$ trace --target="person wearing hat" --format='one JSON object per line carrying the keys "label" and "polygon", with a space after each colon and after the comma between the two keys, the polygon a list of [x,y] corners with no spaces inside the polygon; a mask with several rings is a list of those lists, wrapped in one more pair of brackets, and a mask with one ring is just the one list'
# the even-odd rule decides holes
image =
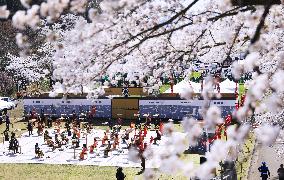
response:
{"label": "person wearing hat", "polygon": [[51,135],[50,137],[49,134],[48,130],[45,130],[44,135],[44,142],[48,141],[48,140],[52,139]]}
{"label": "person wearing hat", "polygon": [[44,156],[44,155],[42,151],[39,147],[39,145],[37,142],[35,145],[35,153],[36,157],[40,158]]}
{"label": "person wearing hat", "polygon": [[84,157],[86,153],[87,155],[87,148],[86,144],[83,144],[83,146],[82,150],[80,154],[80,160],[84,160],[85,158]]}
{"label": "person wearing hat", "polygon": [[42,135],[44,126],[43,125],[41,122],[38,122],[38,131],[37,129],[38,136],[41,136]]}
{"label": "person wearing hat", "polygon": [[9,150],[13,150],[15,152],[13,153],[18,153],[19,142],[18,141],[15,136],[15,134],[13,131],[11,134],[11,138],[9,142]]}
{"label": "person wearing hat", "polygon": [[116,179],[119,180],[124,180],[126,176],[124,174],[122,171],[123,171],[122,167],[118,167],[116,174]]}
{"label": "person wearing hat", "polygon": [[37,142],[35,145],[35,154],[37,155],[39,150],[39,146]]}
{"label": "person wearing hat", "polygon": [[158,130],[156,130],[156,135],[157,135],[155,139],[154,137],[154,143],[152,144],[157,144],[157,141],[160,140],[161,140],[161,132]]}
{"label": "person wearing hat", "polygon": [[51,128],[52,126],[52,119],[49,115],[47,119],[47,124],[48,128]]}
{"label": "person wearing hat", "polygon": [[6,116],[6,130],[9,131],[9,127],[11,123],[10,120],[9,116],[7,114]]}
{"label": "person wearing hat", "polygon": [[281,164],[279,169],[277,171],[279,178],[279,180],[284,180],[284,171],[283,164]]}
{"label": "person wearing hat", "polygon": [[72,112],[72,117],[71,118],[73,122],[76,121],[77,117],[76,111],[74,109]]}
{"label": "person wearing hat", "polygon": [[9,141],[9,136],[8,131],[5,130],[3,133],[4,135],[4,141]]}
{"label": "person wearing hat", "polygon": [[45,120],[44,109],[41,109],[40,116],[39,116],[40,118],[40,122],[43,123],[44,123]]}
{"label": "person wearing hat", "polygon": [[261,180],[267,180],[268,178],[269,176],[270,178],[270,172],[268,168],[269,167],[267,167],[265,162],[262,162],[262,167],[261,165],[258,169],[261,174],[261,176],[259,176],[263,179]]}
{"label": "person wearing hat", "polygon": [[31,135],[34,135],[32,134],[33,130],[33,126],[31,121],[29,121],[28,124],[27,128],[29,133],[29,137]]}

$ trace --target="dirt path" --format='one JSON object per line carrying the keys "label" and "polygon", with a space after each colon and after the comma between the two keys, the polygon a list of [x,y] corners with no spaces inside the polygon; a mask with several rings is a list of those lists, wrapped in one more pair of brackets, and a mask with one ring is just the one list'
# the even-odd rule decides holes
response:
{"label": "dirt path", "polygon": [[277,142],[271,147],[269,147],[263,146],[259,144],[256,145],[255,151],[253,155],[251,167],[249,173],[248,179],[251,180],[256,180],[261,179],[260,176],[260,172],[259,174],[258,167],[262,165],[261,164],[262,162],[266,162],[271,174],[270,180],[276,180],[278,176],[277,173],[277,169],[279,168],[280,164],[284,164],[284,155],[280,156],[276,153],[276,149],[280,147],[284,148],[284,142]]}

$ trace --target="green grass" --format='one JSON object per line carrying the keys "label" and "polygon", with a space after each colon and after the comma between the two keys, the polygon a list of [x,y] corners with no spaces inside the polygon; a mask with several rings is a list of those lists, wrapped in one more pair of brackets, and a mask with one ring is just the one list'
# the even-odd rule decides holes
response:
{"label": "green grass", "polygon": [[[26,180],[42,179],[49,180],[69,180],[82,179],[86,180],[90,179],[97,180],[110,180],[115,179],[116,169],[117,167],[88,166],[70,165],[58,165],[36,164],[0,164],[0,179],[3,180],[19,180],[17,179]],[[137,180],[143,179],[143,175],[136,175],[140,170],[140,168],[123,168],[123,171],[126,176],[126,179],[128,180],[139,179]],[[157,179],[162,180],[178,179],[179,180],[187,180],[187,178],[180,173],[176,175],[170,175],[157,173],[158,176]],[[197,161],[197,157],[192,157],[196,160],[193,161]]]}
{"label": "green grass", "polygon": [[[188,176],[187,178],[182,172],[178,172],[175,174],[161,174],[160,172],[156,172],[157,175],[155,179],[164,180],[188,180]],[[198,167],[199,165],[200,159],[200,155],[196,154],[182,154],[180,157],[181,160],[185,162],[193,162],[194,167]],[[136,176],[136,178],[140,180],[141,178],[141,176]]]}
{"label": "green grass", "polygon": [[196,154],[182,154],[180,158],[185,162],[193,162],[194,166],[197,167],[200,165],[200,155]]}
{"label": "green grass", "polygon": [[170,88],[170,85],[168,84],[164,84],[166,85],[162,85],[160,88],[160,93],[163,93]]}
{"label": "green grass", "polygon": [[196,78],[200,78],[201,74],[202,76],[201,72],[194,72],[196,71],[192,72],[192,75],[191,73],[190,79],[193,78],[198,79]]}
{"label": "green grass", "polygon": [[[8,111],[9,117],[10,115],[10,120],[12,124],[10,126],[10,131],[15,131],[17,137],[19,137],[23,132],[27,131],[27,123],[23,122],[20,121],[23,114],[23,107],[22,103],[18,103],[20,104],[15,109]],[[6,128],[5,122],[3,122],[0,126],[0,131],[1,135],[0,142],[1,144],[3,141],[3,134],[2,134]]]}
{"label": "green grass", "polygon": [[[93,179],[104,180],[115,179],[116,167],[110,167],[88,166],[66,165],[58,165],[36,164],[0,164],[0,179],[15,180],[21,179],[24,180],[40,179],[55,180],[53,179],[61,180],[66,179],[70,180],[74,179]],[[125,168],[123,170],[127,177],[126,179],[134,179],[135,175],[141,169],[137,168]]]}
{"label": "green grass", "polygon": [[251,163],[253,150],[255,145],[255,137],[253,133],[250,133],[248,138],[246,139],[245,143],[242,148],[242,150],[239,154],[236,164],[236,165],[238,180],[245,179],[247,179],[249,170]]}
{"label": "green grass", "polygon": [[[60,180],[85,179],[89,179],[108,180],[115,179],[116,167],[91,166],[67,165],[59,165],[37,164],[0,164],[0,179],[7,180],[19,180],[17,179],[26,180],[41,179],[53,180],[55,179]],[[125,173],[127,179],[131,180],[134,179],[143,179],[143,175],[137,175],[141,168],[123,168],[123,172]],[[178,173],[174,175],[163,174],[156,172],[158,180],[168,180],[173,179],[184,180],[189,179],[182,174],[183,173]],[[199,163],[199,155],[185,154],[180,157],[184,162],[193,161],[195,167],[197,167]]]}
{"label": "green grass", "polygon": [[184,132],[184,130],[181,124],[180,123],[176,123],[175,125],[174,123],[174,128],[176,132]]}

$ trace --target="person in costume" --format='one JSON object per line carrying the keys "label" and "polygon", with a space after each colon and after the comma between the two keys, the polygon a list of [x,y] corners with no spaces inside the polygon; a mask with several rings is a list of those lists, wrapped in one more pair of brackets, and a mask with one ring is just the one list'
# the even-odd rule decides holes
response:
{"label": "person in costume", "polygon": [[268,167],[267,167],[265,162],[262,162],[262,166],[259,167],[258,170],[261,174],[260,176],[262,179],[263,180],[267,180],[268,178],[269,176],[270,178],[270,172]]}
{"label": "person in costume", "polygon": [[157,144],[157,141],[160,140],[161,140],[161,132],[158,130],[156,130],[156,138],[154,138],[154,143],[152,144]]}
{"label": "person in costume", "polygon": [[119,180],[124,180],[126,176],[122,171],[123,171],[122,167],[119,167],[117,170],[116,175],[116,179]]}

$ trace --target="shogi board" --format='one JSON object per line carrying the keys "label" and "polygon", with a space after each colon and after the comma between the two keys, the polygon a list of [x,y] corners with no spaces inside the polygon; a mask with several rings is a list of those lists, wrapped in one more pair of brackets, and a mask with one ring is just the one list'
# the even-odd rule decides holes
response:
{"label": "shogi board", "polygon": [[[95,137],[100,137],[102,138],[104,134],[104,130],[92,130],[92,132],[87,135],[87,142],[86,137],[82,137],[84,133],[81,133],[80,144],[80,148],[75,149],[75,160],[74,157],[74,148],[72,148],[71,142],[69,139],[69,144],[62,146],[62,150],[57,149],[52,152],[52,148],[47,146],[44,142],[44,137],[37,135],[36,131],[33,132],[34,135],[28,136],[28,132],[22,134],[22,135],[18,140],[21,147],[21,153],[14,154],[8,150],[9,142],[5,142],[0,145],[0,163],[29,163],[52,164],[63,164],[86,165],[109,166],[134,167],[141,167],[140,162],[136,162],[129,161],[128,154],[128,149],[126,149],[126,144],[120,143],[118,150],[114,150],[109,153],[109,157],[105,158],[103,152],[105,147],[100,147],[102,142],[99,140],[99,147],[95,153],[87,153],[84,160],[79,160],[79,155],[81,151],[83,144],[87,144],[88,148],[93,142]],[[40,148],[44,154],[44,158],[35,158],[35,144],[38,143]],[[162,137],[162,139],[159,144],[159,146],[153,144],[152,147],[157,149],[165,144],[166,138]],[[146,142],[149,142],[151,136],[156,137],[156,133],[152,131],[148,131]],[[50,135],[54,141],[55,132],[53,129],[48,129]],[[152,163],[146,163],[146,167],[153,167]],[[134,136],[133,132],[131,135]],[[70,139],[72,137],[67,137]]]}

